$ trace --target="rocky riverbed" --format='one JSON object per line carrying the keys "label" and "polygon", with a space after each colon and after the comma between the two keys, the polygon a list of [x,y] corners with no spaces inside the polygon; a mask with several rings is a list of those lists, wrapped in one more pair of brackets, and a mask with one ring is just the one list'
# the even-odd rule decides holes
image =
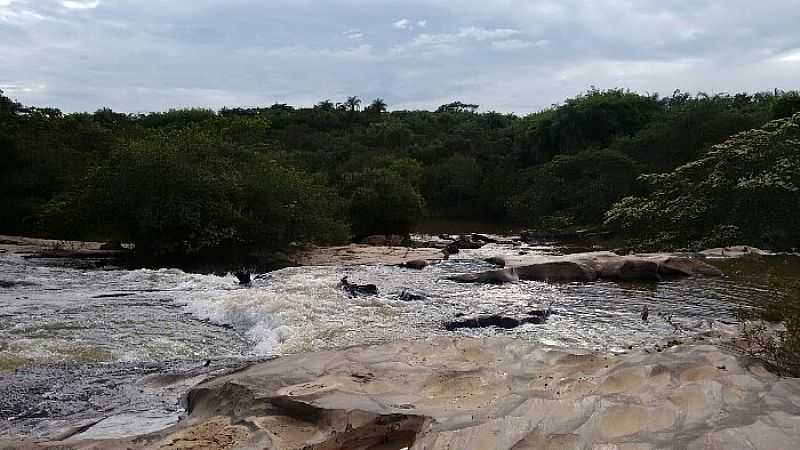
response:
{"label": "rocky riverbed", "polygon": [[[489,343],[495,339],[512,339],[534,351],[539,348],[574,354],[591,353],[612,359],[671,347],[655,343],[692,343],[691,336],[735,332],[733,310],[751,307],[776,294],[763,283],[764,274],[798,267],[793,255],[757,255],[750,249],[735,252],[747,257],[730,260],[731,248],[704,255],[612,255],[604,253],[571,254],[572,249],[496,236],[425,237],[413,246],[360,244],[336,248],[305,250],[305,265],[266,274],[253,273],[250,285],[241,285],[236,277],[187,273],[177,269],[121,270],[89,256],[102,245],[0,238],[0,366],[0,435],[39,443],[68,441],[69,447],[97,440],[96,448],[130,444],[131,436],[146,435],[132,444],[154,446],[197,418],[185,395],[195,385],[277,356],[277,361],[355,346],[371,352],[390,351],[385,345],[417,346],[451,339]],[[598,275],[585,281],[519,277],[519,267],[545,267],[554,261],[577,265]],[[660,264],[670,257],[687,258],[704,272],[683,277],[665,276]],[[452,277],[475,276],[498,270],[517,272],[517,278],[501,284],[457,283]],[[383,362],[399,371],[410,370],[404,355]],[[233,430],[242,425],[252,438],[253,426],[224,414]],[[55,248],[82,251],[77,260],[47,251]],[[220,445],[192,442],[188,448],[227,448]],[[319,442],[308,448],[338,448]],[[643,320],[643,311],[650,311],[650,320]],[[16,439],[10,449],[23,445]]]}
{"label": "rocky riverbed", "polygon": [[800,440],[800,379],[779,379],[758,365],[702,343],[674,346],[658,352],[638,351],[623,355],[553,348],[505,338],[441,338],[427,341],[402,342],[283,357],[201,383],[187,393],[187,417],[178,424],[157,432],[124,438],[98,439],[92,428],[57,443],[26,444],[29,448],[122,449],[217,449],[438,450],[506,450],[579,448],[794,449]]}

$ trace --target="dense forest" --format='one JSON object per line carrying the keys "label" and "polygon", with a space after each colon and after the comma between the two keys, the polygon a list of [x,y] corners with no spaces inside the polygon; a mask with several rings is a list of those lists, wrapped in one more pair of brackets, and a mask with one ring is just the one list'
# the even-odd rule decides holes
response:
{"label": "dense forest", "polygon": [[0,94],[0,233],[31,234],[63,238],[117,240],[135,243],[138,252],[155,256],[284,249],[292,243],[335,243],[374,234],[409,233],[425,217],[500,223],[542,229],[587,227],[611,230],[641,246],[679,248],[738,243],[777,248],[800,247],[800,216],[793,209],[800,205],[800,120],[800,93],[792,92],[722,95],[675,93],[667,98],[621,90],[592,90],[539,112],[522,117],[494,112],[478,113],[479,106],[455,101],[432,111],[390,111],[381,98],[364,105],[354,96],[338,104],[327,99],[308,109],[279,104],[263,108],[191,109],[143,114],[122,114],[105,108],[92,113],[65,114],[56,109],[25,106]]}

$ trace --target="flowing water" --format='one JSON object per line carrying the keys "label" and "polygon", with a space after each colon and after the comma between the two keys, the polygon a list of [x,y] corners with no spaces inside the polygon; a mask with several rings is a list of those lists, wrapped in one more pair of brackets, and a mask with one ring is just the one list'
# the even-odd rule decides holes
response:
{"label": "flowing water", "polygon": [[[250,287],[239,286],[234,277],[192,274],[174,269],[148,270],[102,270],[0,254],[0,311],[0,416],[5,419],[0,431],[50,436],[67,426],[80,427],[112,412],[117,420],[105,425],[110,434],[119,433],[125,423],[157,429],[178,419],[180,393],[207,374],[235,367],[258,358],[348,345],[447,335],[504,335],[556,345],[613,351],[733,323],[735,308],[757,304],[775,294],[764,284],[765,274],[776,269],[797,273],[796,257],[759,258],[757,263],[722,260],[715,261],[729,276],[721,278],[692,278],[654,284],[599,282],[588,284],[555,284],[524,282],[502,285],[458,284],[444,280],[445,276],[491,268],[480,258],[524,251],[547,254],[559,251],[553,247],[490,245],[478,250],[465,251],[450,260],[416,271],[381,265],[290,268],[257,276]],[[442,325],[450,319],[484,313],[516,315],[550,307],[555,312],[545,325],[528,324],[509,330],[490,328],[447,332]],[[335,286],[344,275],[352,282],[377,284],[379,296],[350,298]],[[167,382],[152,380],[156,373],[184,374]],[[651,310],[649,323],[639,318],[645,304]],[[409,302],[400,297],[404,291],[422,296]],[[153,416],[153,408],[164,411]]]}

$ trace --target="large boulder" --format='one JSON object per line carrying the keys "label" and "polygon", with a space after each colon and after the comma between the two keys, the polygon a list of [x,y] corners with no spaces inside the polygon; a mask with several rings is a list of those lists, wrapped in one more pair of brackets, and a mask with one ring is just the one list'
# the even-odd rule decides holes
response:
{"label": "large boulder", "polygon": [[503,270],[493,270],[450,277],[452,281],[479,283],[494,283],[524,280],[554,282],[589,282],[601,279],[611,280],[656,282],[666,278],[690,276],[720,276],[723,272],[699,258],[660,254],[650,254],[622,256],[609,252],[591,252],[560,256],[547,256],[537,255],[491,259],[506,264]]}
{"label": "large boulder", "polygon": [[598,277],[597,272],[587,265],[572,261],[552,261],[525,266],[514,267],[511,270],[515,271],[519,279],[524,280],[554,282],[588,282],[595,281]]}
{"label": "large boulder", "polygon": [[679,277],[696,275],[713,276],[719,276],[723,275],[721,270],[697,258],[677,257],[667,257],[659,261],[659,272],[664,277]]}
{"label": "large boulder", "polygon": [[571,448],[795,449],[800,441],[800,380],[772,375],[759,366],[709,345],[679,345],[650,353],[639,351],[618,355],[547,347],[537,343],[508,339],[441,338],[429,341],[399,342],[285,356],[198,384],[187,396],[187,418],[173,427],[149,435],[106,442],[82,440],[85,433],[76,434],[60,448],[199,449],[308,449],[509,450]]}
{"label": "large boulder", "polygon": [[519,277],[514,270],[504,269],[497,270],[493,270],[475,273],[466,273],[448,277],[449,280],[461,283],[472,283],[495,284],[500,284],[519,281]]}

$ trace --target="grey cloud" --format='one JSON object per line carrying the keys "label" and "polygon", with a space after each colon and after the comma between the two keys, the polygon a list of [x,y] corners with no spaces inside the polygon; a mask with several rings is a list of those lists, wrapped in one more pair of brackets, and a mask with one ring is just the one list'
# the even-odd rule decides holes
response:
{"label": "grey cloud", "polygon": [[763,0],[755,4],[746,0],[536,0],[441,0],[390,2],[367,0],[225,0],[115,0],[0,0],[0,53],[3,58],[0,88],[25,103],[57,106],[69,111],[94,109],[105,105],[121,111],[143,111],[185,106],[261,105],[277,101],[308,106],[323,98],[340,99],[348,95],[385,98],[393,108],[433,108],[453,98],[480,104],[486,109],[523,113],[540,109],[593,86],[626,87],[642,91],[669,93],[676,89],[713,92],[796,88],[800,67],[800,11],[795,0]]}

